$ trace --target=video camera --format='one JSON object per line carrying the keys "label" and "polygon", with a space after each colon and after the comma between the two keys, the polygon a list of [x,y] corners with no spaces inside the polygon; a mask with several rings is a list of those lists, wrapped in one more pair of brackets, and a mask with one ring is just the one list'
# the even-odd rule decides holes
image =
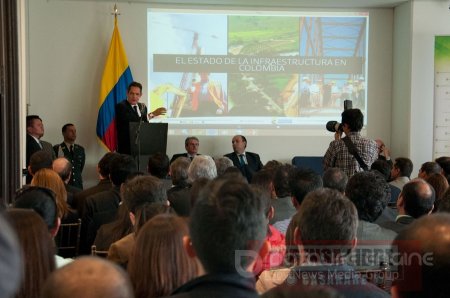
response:
{"label": "video camera", "polygon": [[[343,132],[343,124],[338,122],[339,121],[330,121],[326,123],[326,129],[331,132]],[[344,100],[344,111],[350,109],[352,109],[352,101],[350,100]]]}

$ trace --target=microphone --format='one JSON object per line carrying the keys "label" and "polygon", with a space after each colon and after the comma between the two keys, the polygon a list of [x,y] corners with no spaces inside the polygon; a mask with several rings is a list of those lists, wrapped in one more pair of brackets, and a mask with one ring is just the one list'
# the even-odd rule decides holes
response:
{"label": "microphone", "polygon": [[342,124],[336,121],[330,121],[326,123],[326,128],[328,131],[333,132],[343,131]]}

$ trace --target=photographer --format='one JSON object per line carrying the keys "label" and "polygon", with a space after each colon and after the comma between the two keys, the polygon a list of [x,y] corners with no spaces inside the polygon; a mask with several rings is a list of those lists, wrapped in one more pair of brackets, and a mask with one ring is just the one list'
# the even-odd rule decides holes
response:
{"label": "photographer", "polygon": [[360,131],[363,127],[364,117],[362,113],[359,109],[346,109],[342,114],[342,124],[336,126],[334,130],[335,132],[335,140],[331,142],[324,157],[324,170],[334,167],[341,168],[350,178],[354,173],[364,171],[363,167],[354,155],[350,153],[348,145],[344,141],[342,137],[342,133],[345,132],[346,138],[350,139],[362,161],[369,170],[371,165],[378,157],[378,147],[375,141],[365,138],[360,135]]}

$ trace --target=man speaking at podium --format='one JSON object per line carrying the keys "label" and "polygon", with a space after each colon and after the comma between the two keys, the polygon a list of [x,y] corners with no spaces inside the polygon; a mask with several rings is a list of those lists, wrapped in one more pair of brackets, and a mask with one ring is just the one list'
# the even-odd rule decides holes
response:
{"label": "man speaking at podium", "polygon": [[133,82],[128,86],[127,93],[127,99],[120,102],[115,106],[116,122],[118,141],[118,153],[131,155],[129,127],[129,122],[149,122],[149,120],[155,117],[166,113],[166,109],[162,107],[156,109],[152,112],[147,114],[147,107],[142,103],[138,103],[142,95],[142,85],[137,82]]}

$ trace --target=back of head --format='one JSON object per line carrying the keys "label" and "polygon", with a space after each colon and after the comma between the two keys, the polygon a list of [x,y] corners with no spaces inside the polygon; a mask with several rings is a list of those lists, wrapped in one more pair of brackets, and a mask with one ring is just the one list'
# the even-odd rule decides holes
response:
{"label": "back of head", "polygon": [[440,174],[442,170],[441,166],[436,162],[427,162],[423,163],[419,171],[420,172],[424,173],[427,177],[428,176],[432,174]]}
{"label": "back of head", "polygon": [[450,235],[450,215],[445,213],[439,213],[428,216],[424,216],[407,226],[397,237],[393,243],[398,250],[398,254],[401,258],[398,263],[399,265],[399,277],[394,283],[400,297],[447,297],[450,290],[450,284],[447,277],[450,276],[450,237],[445,237],[442,235]]}
{"label": "back of head", "polygon": [[204,177],[204,178],[213,179],[217,177],[217,171],[215,163],[211,156],[204,155],[197,155],[192,161],[189,167],[188,172],[189,180],[194,181],[199,178]]}
{"label": "back of head", "polygon": [[39,150],[31,155],[30,159],[30,163],[29,165],[31,173],[32,174],[36,173],[38,170],[46,168],[48,169],[52,169],[52,161],[53,163],[52,157],[50,153],[44,150]]}
{"label": "back of head", "polygon": [[251,185],[256,185],[258,186],[269,194],[271,194],[272,190],[272,187],[273,175],[270,171],[266,170],[263,170],[256,172],[252,177]]}
{"label": "back of head", "polygon": [[72,172],[72,165],[70,161],[66,158],[64,157],[60,157],[56,159],[55,159],[52,164],[52,169],[60,176],[63,181],[67,181],[69,179]]}
{"label": "back of head", "polygon": [[13,297],[19,287],[22,277],[22,266],[21,249],[16,234],[1,212],[0,217],[0,267],[0,297],[4,298]]}
{"label": "back of head", "polygon": [[98,169],[101,176],[105,178],[109,178],[110,172],[110,166],[111,160],[119,153],[112,152],[108,152],[101,158],[98,164]]}
{"label": "back of head", "polygon": [[170,164],[170,169],[171,177],[173,185],[178,186],[184,186],[188,185],[188,169],[190,164],[190,160],[188,158],[184,157],[180,157]]}
{"label": "back of head", "polygon": [[[190,231],[194,249],[206,272],[211,273],[225,272],[232,273],[242,270],[246,270],[254,259],[255,254],[259,249],[266,234],[266,221],[261,200],[257,200],[255,193],[248,184],[238,180],[217,179],[209,183],[203,190],[191,213]],[[236,255],[242,252],[242,256]]]}
{"label": "back of head", "polygon": [[300,232],[302,244],[325,244],[331,241],[332,245],[341,245],[346,246],[350,245],[351,240],[355,239],[358,222],[357,213],[356,209],[350,200],[346,199],[339,191],[333,189],[323,188],[309,193],[304,200],[299,211],[297,226]]}
{"label": "back of head", "polygon": [[286,164],[285,164],[277,166],[274,170],[273,185],[275,190],[276,196],[280,198],[287,197],[291,195],[291,189],[289,183],[289,177],[294,168],[292,165]]}
{"label": "back of head", "polygon": [[434,204],[435,198],[435,192],[433,188],[425,181],[421,179],[415,179],[405,184],[400,195],[403,199],[404,204],[404,208],[407,214],[415,218],[418,218],[429,213],[432,209]]}
{"label": "back of head", "polygon": [[32,186],[44,187],[52,190],[55,194],[56,201],[58,213],[58,217],[63,218],[68,211],[67,196],[67,192],[64,183],[58,174],[54,171],[50,169],[42,169],[35,173],[31,182]]}
{"label": "back of head", "polygon": [[341,119],[342,124],[347,124],[352,132],[359,132],[363,127],[364,121],[364,117],[360,109],[347,109],[342,112],[341,117],[342,115],[342,121]]}
{"label": "back of head", "polygon": [[448,156],[443,156],[438,158],[437,159],[436,157],[435,162],[439,164],[439,165],[442,169],[446,175],[450,174],[450,157]]}
{"label": "back of head", "polygon": [[28,209],[32,209],[39,214],[46,224],[49,231],[50,230],[56,228],[57,218],[57,208],[55,196],[54,192],[47,188],[31,186],[26,186],[28,187],[24,187],[17,192],[13,205],[16,208]]}
{"label": "back of head", "polygon": [[138,176],[126,182],[124,185],[121,193],[123,202],[129,211],[135,214],[138,207],[146,203],[154,203],[167,204],[167,197],[166,190],[163,183],[160,179],[153,176]]}
{"label": "back of head", "polygon": [[427,182],[434,188],[436,200],[440,200],[449,187],[449,184],[447,180],[442,174],[438,173],[433,173],[428,176],[425,180]]}
{"label": "back of head", "polygon": [[7,211],[7,215],[16,233],[25,259],[24,266],[24,274],[21,286],[16,297],[34,297],[38,292],[39,294],[44,282],[53,270],[55,269],[54,244],[46,225],[40,216],[34,210],[28,210],[12,208]]}
{"label": "back of head", "polygon": [[382,175],[375,172],[366,171],[364,172],[359,172],[355,174],[349,179],[345,192],[346,196],[355,204],[358,214],[359,219],[370,222],[374,222],[381,214],[389,201],[391,195],[391,191],[389,186]]}
{"label": "back of head", "polygon": [[152,175],[161,179],[162,179],[166,178],[169,170],[169,159],[167,155],[163,153],[158,152],[153,154],[149,156],[147,168],[148,169],[148,173]]}
{"label": "back of head", "polygon": [[389,181],[392,167],[386,160],[378,159],[371,165],[371,170],[375,170],[382,174],[386,181]]}
{"label": "back of head", "polygon": [[189,234],[188,227],[185,219],[172,214],[159,214],[150,219],[141,229],[136,239],[135,251],[128,265],[128,269],[135,291],[136,297],[158,297],[170,295],[172,291],[193,278],[197,276],[197,267],[194,259],[189,257],[183,247],[183,238]]}
{"label": "back of head", "polygon": [[223,156],[224,157],[219,157],[214,159],[216,166],[217,171],[217,175],[220,176],[224,174],[227,168],[232,167],[233,167],[233,162],[230,158]]}
{"label": "back of head", "polygon": [[329,168],[324,172],[323,177],[323,187],[337,190],[342,193],[344,192],[348,181],[348,178],[346,174],[339,168]]}
{"label": "back of head", "polygon": [[131,156],[124,154],[117,154],[111,159],[110,164],[110,178],[112,182],[115,186],[119,186],[124,183],[130,174],[137,171],[137,166],[135,160]]}
{"label": "back of head", "polygon": [[42,297],[51,298],[79,298],[77,297],[90,298],[106,297],[115,298],[130,298],[134,297],[131,285],[127,275],[122,269],[110,262],[97,257],[81,257],[52,273],[45,283],[42,292]]}
{"label": "back of head", "polygon": [[291,172],[289,179],[289,184],[291,191],[291,196],[295,198],[298,204],[300,205],[305,197],[308,193],[319,188],[323,187],[323,182],[321,176],[312,170],[310,169],[296,169]]}
{"label": "back of head", "polygon": [[408,158],[401,157],[395,159],[394,168],[397,168],[400,172],[400,176],[407,177],[409,178],[413,170],[413,165],[412,161]]}

